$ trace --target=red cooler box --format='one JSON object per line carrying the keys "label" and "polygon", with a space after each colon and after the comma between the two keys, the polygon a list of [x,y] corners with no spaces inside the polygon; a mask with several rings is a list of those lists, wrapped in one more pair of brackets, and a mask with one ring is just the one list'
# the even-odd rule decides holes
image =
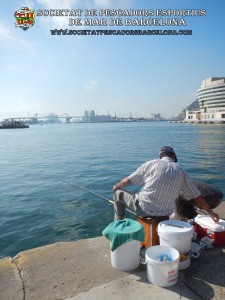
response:
{"label": "red cooler box", "polygon": [[196,233],[197,233],[199,238],[201,238],[205,236],[208,236],[214,240],[214,246],[221,246],[225,245],[225,220],[220,219],[218,223],[215,223],[209,216],[203,215],[197,215],[194,220],[194,229]]}

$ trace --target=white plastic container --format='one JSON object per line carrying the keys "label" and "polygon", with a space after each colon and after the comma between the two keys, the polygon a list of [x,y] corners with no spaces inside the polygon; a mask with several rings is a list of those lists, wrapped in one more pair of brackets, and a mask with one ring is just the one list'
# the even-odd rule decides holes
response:
{"label": "white plastic container", "polygon": [[140,242],[136,240],[132,240],[123,244],[117,248],[113,251],[111,251],[111,263],[113,267],[118,269],[122,271],[128,271],[136,269],[140,264]]}
{"label": "white plastic container", "polygon": [[169,246],[174,248],[178,250],[180,254],[179,270],[181,270],[185,269],[189,267],[191,262],[191,252],[192,240],[194,229],[193,231],[193,226],[188,223],[180,221],[172,220],[167,220],[159,223],[157,229],[160,240],[160,245]]}
{"label": "white plastic container", "polygon": [[[179,256],[179,252],[174,248],[168,246],[164,246],[156,245],[158,246],[153,246],[147,249],[145,257],[146,257],[147,271],[147,275],[148,281],[155,285],[162,287],[169,287],[177,283],[178,278]],[[167,256],[172,260],[170,261],[160,261],[161,256]]]}

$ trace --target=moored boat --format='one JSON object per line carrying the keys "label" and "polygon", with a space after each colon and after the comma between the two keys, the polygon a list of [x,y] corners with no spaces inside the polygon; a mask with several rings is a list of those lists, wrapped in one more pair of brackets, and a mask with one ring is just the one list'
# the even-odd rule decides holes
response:
{"label": "moored boat", "polygon": [[6,119],[8,120],[4,120],[0,125],[0,129],[12,129],[25,128],[29,128],[29,125],[25,124],[23,121],[19,120],[12,120]]}

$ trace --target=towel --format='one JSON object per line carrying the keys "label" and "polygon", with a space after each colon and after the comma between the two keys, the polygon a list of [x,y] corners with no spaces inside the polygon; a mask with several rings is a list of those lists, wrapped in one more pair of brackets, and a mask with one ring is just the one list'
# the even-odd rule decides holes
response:
{"label": "towel", "polygon": [[137,240],[141,242],[143,242],[145,238],[145,236],[144,227],[138,222],[134,220],[128,218],[124,218],[126,219],[115,221],[111,223],[104,229],[102,233],[106,238],[110,240],[111,244],[111,251],[113,251],[118,247],[127,242],[133,240]]}

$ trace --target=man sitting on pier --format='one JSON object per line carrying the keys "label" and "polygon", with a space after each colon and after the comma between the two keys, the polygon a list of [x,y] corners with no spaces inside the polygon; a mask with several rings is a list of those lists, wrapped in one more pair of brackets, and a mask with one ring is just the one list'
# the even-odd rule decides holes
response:
{"label": "man sitting on pier", "polygon": [[[215,222],[219,222],[219,216],[211,210],[208,204],[202,196],[200,192],[192,182],[190,178],[182,168],[177,163],[177,157],[175,151],[170,146],[165,146],[160,149],[160,158],[146,162],[130,175],[114,185],[112,189],[115,201],[114,206],[115,213],[114,220],[120,220],[124,218],[125,214],[125,209],[128,208],[133,211],[134,211],[137,216],[146,217],[169,217],[173,212],[175,208],[177,198],[182,194],[182,197],[187,200],[195,199],[195,205],[200,208],[205,210]],[[121,188],[131,185],[134,184],[141,188],[135,195],[122,189]]]}

